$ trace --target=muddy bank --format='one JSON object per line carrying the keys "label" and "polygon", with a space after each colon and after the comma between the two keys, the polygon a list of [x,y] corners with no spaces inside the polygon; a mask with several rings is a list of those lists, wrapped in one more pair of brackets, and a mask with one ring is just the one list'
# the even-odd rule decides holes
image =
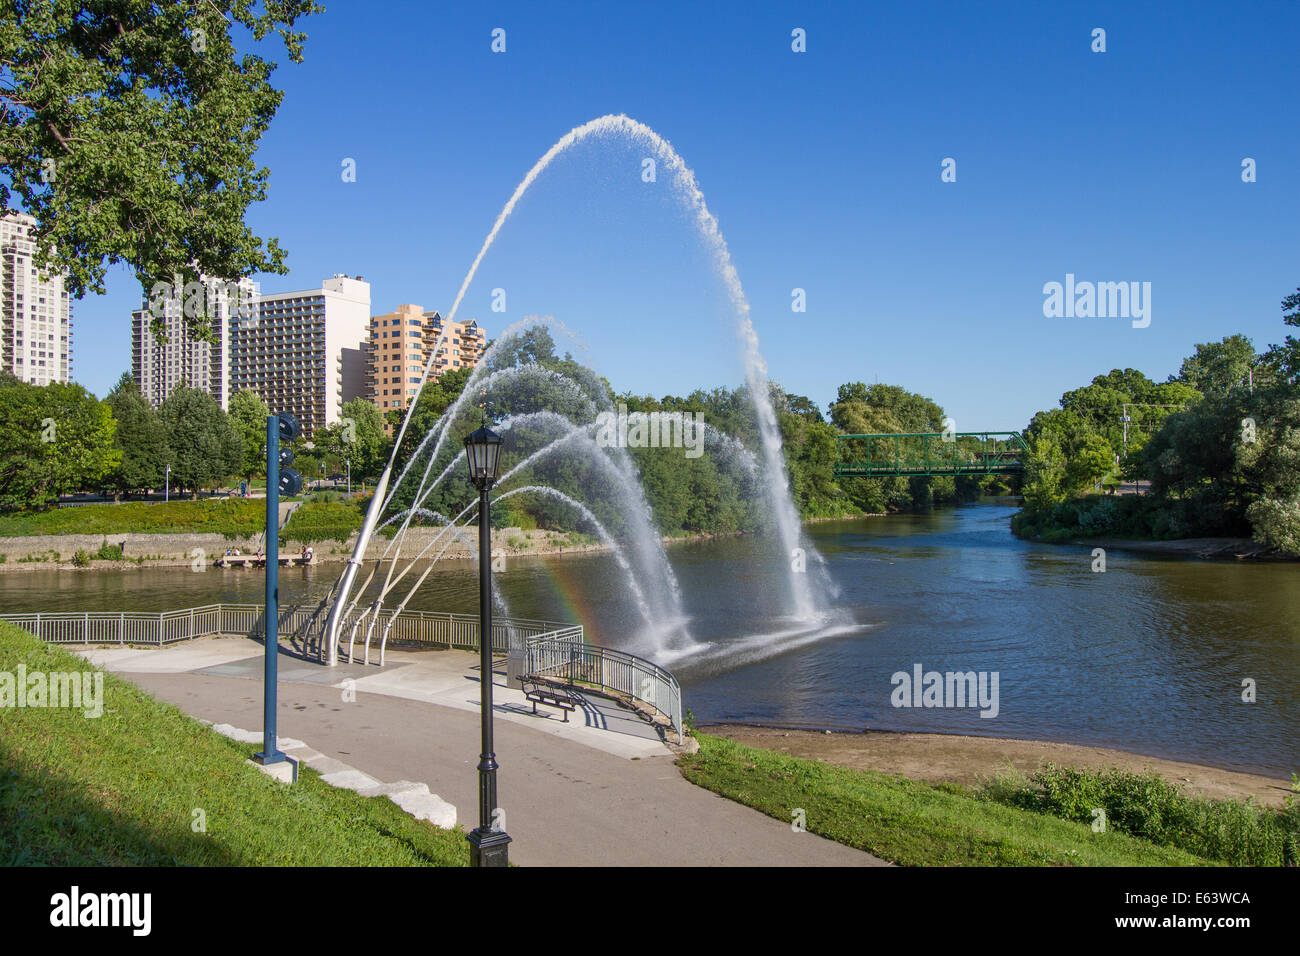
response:
{"label": "muddy bank", "polygon": [[1225,559],[1291,561],[1300,560],[1300,555],[1279,551],[1248,538],[1221,538],[1207,537],[1159,541],[1151,540],[1105,538],[1081,540],[1072,543],[1087,546],[1165,555],[1209,559]]}
{"label": "muddy bank", "polygon": [[906,733],[882,731],[831,732],[736,725],[701,726],[704,732],[750,746],[854,768],[901,775],[930,783],[950,782],[970,786],[1011,768],[1029,773],[1048,763],[1096,770],[1118,768],[1139,772],[1150,770],[1195,795],[1219,799],[1253,797],[1260,804],[1278,806],[1293,793],[1288,780],[1163,759],[1106,748],[1040,741],[925,733]]}

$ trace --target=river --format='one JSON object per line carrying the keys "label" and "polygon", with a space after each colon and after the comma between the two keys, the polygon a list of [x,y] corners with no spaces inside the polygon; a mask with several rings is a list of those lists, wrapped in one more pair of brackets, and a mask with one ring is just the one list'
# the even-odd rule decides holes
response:
{"label": "river", "polygon": [[[933,512],[810,524],[806,528],[838,586],[839,625],[805,634],[779,620],[785,562],[772,559],[769,544],[751,536],[687,542],[669,546],[693,637],[709,650],[672,661],[688,707],[701,722],[736,721],[814,728],[919,730],[1030,738],[1099,745],[1233,769],[1285,775],[1300,768],[1300,577],[1296,564],[1186,560],[1111,550],[1103,573],[1094,571],[1091,547],[1034,544],[1018,540],[1008,532],[1012,503],[991,501]],[[220,602],[260,603],[262,579],[256,571],[210,569],[200,574],[184,569],[7,573],[0,578],[6,610],[162,610]],[[583,622],[591,639],[616,647],[639,625],[625,579],[610,555],[596,553],[511,559],[496,579],[513,615]],[[985,719],[975,707],[893,707],[894,673],[911,674],[918,663],[926,671],[998,674],[997,715]],[[477,605],[474,564],[462,560],[432,574],[410,607],[474,613]],[[318,601],[343,567],[338,563],[281,572],[282,603]],[[1243,679],[1255,682],[1256,702],[1243,702]]]}

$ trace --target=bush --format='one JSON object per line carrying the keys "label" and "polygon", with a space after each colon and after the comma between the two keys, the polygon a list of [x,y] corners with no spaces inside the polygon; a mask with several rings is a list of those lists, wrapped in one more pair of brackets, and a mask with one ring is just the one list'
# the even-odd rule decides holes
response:
{"label": "bush", "polygon": [[105,538],[98,551],[92,556],[96,559],[101,560],[123,560],[123,550],[121,544],[109,544]]}
{"label": "bush", "polygon": [[979,796],[999,803],[1077,822],[1092,823],[1095,809],[1103,809],[1107,828],[1158,844],[1179,849],[1207,858],[1241,866],[1276,866],[1300,864],[1300,807],[1290,797],[1282,810],[1257,806],[1250,801],[1216,800],[1192,797],[1154,773],[1139,773],[1118,769],[1097,772],[1048,764],[1029,777],[1005,776],[982,786]]}

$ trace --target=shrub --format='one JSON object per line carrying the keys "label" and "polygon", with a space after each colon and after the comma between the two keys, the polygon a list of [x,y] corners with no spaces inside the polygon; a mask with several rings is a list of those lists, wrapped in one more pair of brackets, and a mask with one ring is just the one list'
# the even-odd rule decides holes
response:
{"label": "shrub", "polygon": [[123,560],[123,550],[121,544],[109,544],[105,538],[98,551],[92,556],[96,559],[103,560]]}
{"label": "shrub", "polygon": [[1283,809],[1261,807],[1249,801],[1219,800],[1191,797],[1156,774],[1114,769],[1098,772],[1048,764],[1030,776],[1005,775],[983,785],[979,796],[1000,803],[1077,822],[1092,823],[1096,808],[1105,811],[1106,828],[1233,865],[1260,866],[1295,865],[1300,862],[1300,806],[1289,798]]}

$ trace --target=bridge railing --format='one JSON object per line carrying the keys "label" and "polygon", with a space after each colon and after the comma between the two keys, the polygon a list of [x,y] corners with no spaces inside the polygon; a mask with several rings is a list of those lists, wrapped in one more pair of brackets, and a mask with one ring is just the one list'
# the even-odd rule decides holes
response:
{"label": "bridge railing", "polygon": [[944,475],[984,475],[1019,471],[1022,467],[1022,459],[1028,448],[1022,436],[1015,432],[985,432],[981,433],[893,433],[837,435],[837,458],[832,471],[837,475],[869,477]]}
{"label": "bridge railing", "polygon": [[525,675],[562,681],[573,685],[588,686],[649,707],[651,721],[666,723],[681,743],[683,731],[682,693],[679,683],[669,671],[652,662],[628,653],[584,642],[581,628],[573,628],[531,640],[526,644]]}

